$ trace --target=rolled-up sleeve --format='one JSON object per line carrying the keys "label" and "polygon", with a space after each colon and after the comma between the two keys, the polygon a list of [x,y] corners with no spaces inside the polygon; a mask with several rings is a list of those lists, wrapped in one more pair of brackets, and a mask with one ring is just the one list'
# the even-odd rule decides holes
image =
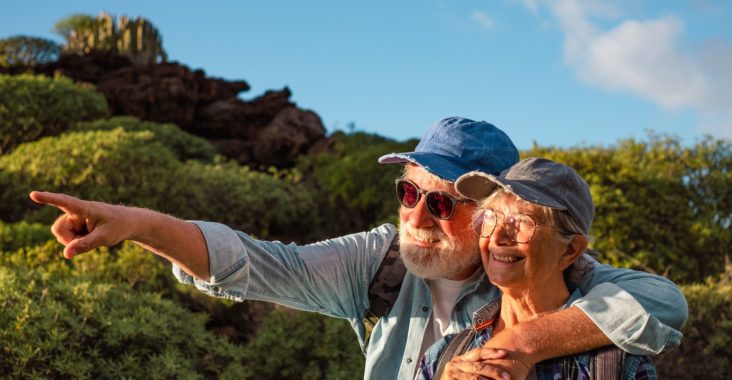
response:
{"label": "rolled-up sleeve", "polygon": [[193,223],[201,230],[205,239],[208,252],[210,280],[204,281],[194,277],[184,271],[179,267],[173,264],[173,273],[177,280],[184,284],[193,285],[201,291],[212,296],[240,301],[245,299],[249,265],[249,260],[245,246],[235,231],[225,225],[211,222],[194,221]]}
{"label": "rolled-up sleeve", "polygon": [[174,265],[173,273],[180,282],[194,286],[201,291],[212,296],[242,301],[246,299],[273,302],[293,308],[321,313],[338,317],[351,319],[360,318],[368,304],[367,292],[370,281],[381,262],[397,229],[392,225],[384,225],[369,231],[302,246],[274,241],[257,240],[240,231],[235,231],[222,224],[207,222],[194,222],[201,230],[205,238],[208,251],[211,278],[207,282],[193,277]]}
{"label": "rolled-up sleeve", "polygon": [[621,269],[595,263],[595,268],[579,286],[585,296],[572,304],[583,311],[615,345],[632,354],[641,355],[658,354],[679,345],[682,337],[680,330],[688,316],[688,306],[683,295],[675,284],[667,279],[643,272],[625,269]]}

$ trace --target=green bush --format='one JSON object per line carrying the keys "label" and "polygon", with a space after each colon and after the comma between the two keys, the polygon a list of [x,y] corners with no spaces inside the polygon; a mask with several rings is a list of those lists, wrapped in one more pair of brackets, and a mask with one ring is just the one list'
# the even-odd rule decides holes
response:
{"label": "green bush", "polygon": [[347,322],[318,314],[286,310],[277,310],[269,315],[254,338],[245,347],[244,359],[247,364],[242,379],[350,379],[360,376],[364,371],[364,358],[354,333]]}
{"label": "green bush", "polygon": [[[726,379],[732,371],[732,319],[732,282],[728,280],[710,280],[702,284],[683,285],[681,288],[687,299],[690,313],[688,322],[683,329],[684,337],[679,348],[660,357],[655,360],[660,377],[664,379]],[[732,270],[728,269],[727,275],[732,274]]]}
{"label": "green bush", "polygon": [[152,132],[126,132],[120,128],[112,131],[94,131],[82,133],[69,133],[56,137],[49,137],[33,142],[23,144],[11,153],[0,157],[0,169],[15,177],[17,193],[2,201],[12,204],[25,204],[24,214],[14,215],[9,212],[2,213],[5,220],[12,221],[20,219],[50,223],[59,213],[51,207],[34,207],[27,197],[30,190],[44,190],[61,192],[93,200],[137,205],[142,207],[161,208],[165,202],[166,195],[176,180],[174,176],[181,165],[170,149],[156,142]]}
{"label": "green bush", "polygon": [[9,250],[0,251],[0,267],[22,268],[26,270],[31,270],[54,276],[79,276],[103,282],[126,284],[136,290],[155,292],[171,295],[175,288],[174,280],[171,274],[170,264],[131,242],[126,242],[113,249],[103,247],[78,256],[71,260],[64,259],[62,254],[63,246],[53,239],[44,243],[29,245],[13,251]]}
{"label": "green bush", "polygon": [[13,224],[4,223],[0,221],[0,252],[11,252],[22,248],[35,246],[50,240],[55,240],[48,225],[36,223],[30,223],[23,221]]}
{"label": "green bush", "polygon": [[104,96],[88,86],[76,85],[68,78],[50,78],[42,76],[26,75],[13,76],[5,75],[0,75],[0,155],[9,152],[16,146],[24,142],[32,141],[44,136],[56,135],[64,131],[72,124],[79,121],[96,119],[107,115],[107,104]]}
{"label": "green bush", "polygon": [[314,223],[318,221],[317,208],[311,188],[301,182],[296,172],[288,171],[265,173],[254,171],[230,161],[223,161],[210,165],[189,161],[184,168],[185,172],[179,176],[176,188],[171,190],[169,206],[177,215],[190,219],[199,219],[216,221],[255,235],[261,238],[275,238],[300,241],[309,237]]}
{"label": "green bush", "polygon": [[95,131],[68,133],[21,145],[13,152],[0,158],[0,182],[4,176],[12,178],[13,192],[0,201],[0,213],[6,221],[24,220],[51,223],[59,213],[53,207],[32,206],[27,194],[32,190],[45,190],[65,193],[87,199],[151,208],[183,218],[219,221],[262,237],[290,237],[307,236],[317,215],[312,192],[307,186],[302,186],[295,172],[269,173],[255,172],[231,162],[222,161],[206,164],[193,160],[182,164],[169,148],[159,143],[151,131],[129,132],[119,128],[111,131]]}
{"label": "green bush", "polygon": [[172,150],[181,161],[192,159],[200,160],[208,162],[212,162],[216,154],[216,150],[207,140],[188,133],[182,130],[174,124],[163,124],[143,121],[131,116],[119,116],[106,119],[78,123],[69,130],[71,132],[84,132],[98,130],[108,131],[121,128],[128,132],[151,131],[155,136],[155,140],[172,149]]}
{"label": "green bush", "polygon": [[595,217],[591,233],[595,238],[592,247],[598,251],[602,260],[620,266],[641,268],[665,275],[678,282],[701,281],[708,276],[719,272],[723,265],[723,258],[732,245],[732,142],[707,138],[690,147],[684,147],[674,138],[651,135],[647,141],[622,140],[617,146],[561,149],[536,147],[530,151],[524,152],[524,156],[547,157],[572,166],[586,179],[591,188],[596,206]]}
{"label": "green bush", "polygon": [[61,277],[45,275],[33,270],[16,271],[8,268],[0,268],[0,335],[0,376],[8,378],[97,378],[101,379],[142,378],[160,379],[165,378],[233,378],[243,372],[241,349],[205,331],[206,316],[189,312],[178,306],[153,294],[145,292],[134,292],[127,285],[99,283],[76,277]]}
{"label": "green bush", "polygon": [[339,132],[330,137],[334,140],[334,151],[310,157],[302,157],[297,166],[312,179],[319,194],[319,203],[318,208],[322,214],[322,236],[327,237],[364,230],[386,222],[395,223],[398,203],[394,194],[394,179],[402,174],[403,165],[381,165],[377,161],[380,156],[390,153],[412,151],[416,145],[416,141],[397,142],[375,135],[359,132],[347,134]]}

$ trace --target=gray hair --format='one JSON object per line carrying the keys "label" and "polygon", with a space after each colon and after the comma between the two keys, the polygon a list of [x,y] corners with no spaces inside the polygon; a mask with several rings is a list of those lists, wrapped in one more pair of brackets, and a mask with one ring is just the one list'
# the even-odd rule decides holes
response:
{"label": "gray hair", "polygon": [[[589,243],[591,237],[583,232],[578,222],[565,210],[561,210],[535,204],[525,200],[501,188],[499,188],[481,202],[480,206],[477,210],[475,216],[478,216],[482,209],[487,208],[493,205],[509,196],[514,197],[520,202],[536,207],[539,212],[537,216],[541,224],[553,227],[557,230],[560,239],[568,244],[574,235],[583,235]],[[593,270],[594,266],[594,261],[591,257],[596,255],[592,250],[586,249],[585,253],[582,255],[563,272],[565,282],[570,289],[574,289],[580,284],[587,274]]]}

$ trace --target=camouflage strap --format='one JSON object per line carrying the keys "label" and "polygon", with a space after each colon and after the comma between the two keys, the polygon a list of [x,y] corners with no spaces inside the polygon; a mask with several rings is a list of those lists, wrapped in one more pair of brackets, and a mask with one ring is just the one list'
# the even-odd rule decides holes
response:
{"label": "camouflage strap", "polygon": [[399,252],[399,234],[397,233],[391,243],[389,249],[381,263],[369,287],[369,297],[370,307],[366,312],[364,318],[364,323],[366,331],[364,347],[367,346],[373,329],[381,317],[387,315],[397,299],[404,278],[406,273],[406,269]]}

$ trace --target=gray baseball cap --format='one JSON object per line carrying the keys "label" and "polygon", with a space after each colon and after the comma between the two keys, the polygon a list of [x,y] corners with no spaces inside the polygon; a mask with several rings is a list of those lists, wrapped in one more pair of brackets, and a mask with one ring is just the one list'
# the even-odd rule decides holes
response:
{"label": "gray baseball cap", "polygon": [[533,157],[522,160],[497,176],[480,171],[474,171],[461,176],[455,183],[456,190],[464,197],[474,200],[480,200],[487,197],[496,190],[499,186],[508,192],[526,201],[539,205],[561,210],[566,210],[585,234],[589,234],[590,229],[594,215],[594,205],[588,183],[569,166],[546,159]]}
{"label": "gray baseball cap", "polygon": [[418,165],[437,177],[453,182],[462,175],[471,171],[478,170],[488,173],[498,174],[517,162],[519,157],[519,152],[506,133],[486,121],[474,121],[466,118],[456,117],[450,117],[440,120],[428,129],[413,152],[393,153],[384,155],[378,159],[379,163],[385,164],[410,162]]}

